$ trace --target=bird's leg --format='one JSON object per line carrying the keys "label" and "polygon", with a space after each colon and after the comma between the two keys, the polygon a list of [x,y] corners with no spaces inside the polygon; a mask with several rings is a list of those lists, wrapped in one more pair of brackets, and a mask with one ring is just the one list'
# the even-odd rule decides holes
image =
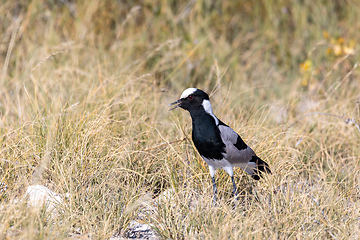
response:
{"label": "bird's leg", "polygon": [[216,188],[215,176],[214,178],[215,174],[216,169],[213,166],[209,165],[209,168],[210,174],[212,178],[213,187],[214,201],[214,205],[216,204],[217,186]]}
{"label": "bird's leg", "polygon": [[233,193],[235,200],[236,203],[238,194],[237,189],[234,178],[233,172],[233,168],[230,164],[230,166],[223,167],[224,170],[228,173],[231,178],[233,185]]}
{"label": "bird's leg", "polygon": [[232,175],[231,177],[233,185],[233,194],[236,202],[238,195],[238,193],[234,178]]}
{"label": "bird's leg", "polygon": [[215,179],[215,178],[216,177],[212,176],[213,187],[214,201],[214,206],[216,204],[216,200],[217,190]]}

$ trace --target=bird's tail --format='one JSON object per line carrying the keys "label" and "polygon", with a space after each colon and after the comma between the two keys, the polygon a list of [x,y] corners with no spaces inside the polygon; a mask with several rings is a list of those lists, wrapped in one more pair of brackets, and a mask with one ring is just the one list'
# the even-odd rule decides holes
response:
{"label": "bird's tail", "polygon": [[262,172],[271,174],[271,171],[268,164],[264,161],[258,157],[257,156],[253,156],[251,162],[255,162],[256,163],[256,167],[257,168],[253,169],[253,174],[251,175],[253,179],[258,180],[262,177]]}

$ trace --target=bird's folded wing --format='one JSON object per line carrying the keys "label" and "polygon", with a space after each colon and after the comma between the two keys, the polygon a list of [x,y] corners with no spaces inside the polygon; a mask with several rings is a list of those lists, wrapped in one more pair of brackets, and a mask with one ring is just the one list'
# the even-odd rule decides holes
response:
{"label": "bird's folded wing", "polygon": [[248,146],[246,144],[236,132],[228,126],[226,125],[220,125],[218,126],[220,131],[221,137],[226,147],[224,158],[228,160],[232,165],[242,167],[243,169],[243,165],[246,164],[250,163],[252,156],[256,156],[253,150]]}

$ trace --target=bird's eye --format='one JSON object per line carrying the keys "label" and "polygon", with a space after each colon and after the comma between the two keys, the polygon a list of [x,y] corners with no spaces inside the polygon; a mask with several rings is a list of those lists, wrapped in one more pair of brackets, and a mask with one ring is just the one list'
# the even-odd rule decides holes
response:
{"label": "bird's eye", "polygon": [[192,100],[194,96],[193,95],[189,95],[188,98],[190,100]]}

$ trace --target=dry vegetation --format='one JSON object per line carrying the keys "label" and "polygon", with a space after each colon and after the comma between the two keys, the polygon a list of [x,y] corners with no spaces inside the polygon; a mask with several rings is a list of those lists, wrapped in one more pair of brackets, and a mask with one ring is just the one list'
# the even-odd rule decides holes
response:
{"label": "dry vegetation", "polygon": [[[2,2],[0,6],[0,70],[0,181],[9,187],[0,195],[0,239],[49,239],[78,238],[105,239],[114,236],[126,237],[126,230],[132,220],[151,224],[161,238],[168,239],[359,239],[360,232],[360,132],[356,125],[360,122],[359,46],[360,42],[359,0],[313,1],[309,0],[231,1],[128,1],[60,1],[21,0]],[[210,92],[215,114],[235,129],[271,167],[273,174],[258,182],[252,180],[240,170],[236,170],[236,180],[242,191],[242,202],[234,209],[231,201],[231,180],[222,170],[216,174],[220,193],[218,206],[212,206],[212,187],[207,168],[191,143],[191,117],[184,111],[168,112],[167,105],[178,98],[186,87],[197,87]],[[27,207],[25,189],[32,184],[41,184],[60,194],[70,193],[55,213]]]}

